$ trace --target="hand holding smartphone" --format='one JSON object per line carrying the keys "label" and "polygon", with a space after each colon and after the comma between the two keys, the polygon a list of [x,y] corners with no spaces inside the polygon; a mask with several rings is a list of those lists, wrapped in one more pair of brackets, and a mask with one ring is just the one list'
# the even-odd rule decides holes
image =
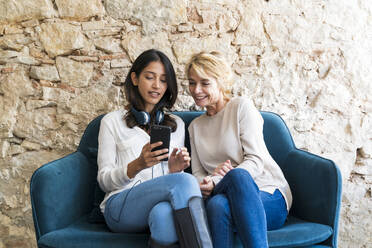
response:
{"label": "hand holding smartphone", "polygon": [[[161,141],[162,143],[163,144],[151,150],[154,151],[166,148],[169,150],[170,141],[171,129],[170,127],[161,125],[152,125],[150,129],[150,144],[157,143],[155,142]],[[168,161],[168,158],[165,158],[160,161]]]}

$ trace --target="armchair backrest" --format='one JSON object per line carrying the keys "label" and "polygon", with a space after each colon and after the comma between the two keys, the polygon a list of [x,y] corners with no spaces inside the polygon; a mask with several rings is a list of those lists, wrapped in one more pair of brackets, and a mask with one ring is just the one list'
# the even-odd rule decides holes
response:
{"label": "armchair backrest", "polygon": [[295,147],[292,137],[289,130],[284,121],[280,116],[274,113],[270,112],[260,112],[264,120],[264,125],[263,130],[265,143],[271,155],[281,168],[283,167],[287,156]]}
{"label": "armchair backrest", "polygon": [[[282,166],[288,154],[295,146],[291,135],[285,123],[280,116],[274,113],[261,111],[261,114],[264,120],[264,126],[263,130],[265,143],[271,155],[278,164]],[[185,144],[189,151],[190,150],[189,137],[187,130],[189,125],[193,119],[199,116],[205,112],[191,111],[186,111],[184,112],[173,112],[182,118],[185,123],[186,135]]]}
{"label": "armchair backrest", "polygon": [[101,119],[102,119],[104,115],[100,115],[90,122],[85,130],[78,147],[77,150],[81,152],[91,160],[94,164],[96,167],[96,161],[98,149],[98,137],[100,126]]}

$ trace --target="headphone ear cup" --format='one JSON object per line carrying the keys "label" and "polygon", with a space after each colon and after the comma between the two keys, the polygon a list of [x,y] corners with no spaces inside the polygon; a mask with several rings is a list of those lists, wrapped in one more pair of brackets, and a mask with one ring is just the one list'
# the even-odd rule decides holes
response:
{"label": "headphone ear cup", "polygon": [[164,119],[164,112],[159,110],[158,112],[157,110],[156,117],[155,121],[156,119],[156,124],[160,124]]}
{"label": "headphone ear cup", "polygon": [[148,113],[144,111],[138,111],[133,107],[132,106],[131,111],[133,114],[136,120],[139,125],[147,125],[150,121],[150,117],[149,113]]}

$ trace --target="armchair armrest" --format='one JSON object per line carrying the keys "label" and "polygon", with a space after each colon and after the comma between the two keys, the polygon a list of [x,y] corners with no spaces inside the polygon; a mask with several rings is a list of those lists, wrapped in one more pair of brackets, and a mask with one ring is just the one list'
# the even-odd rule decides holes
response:
{"label": "armchair armrest", "polygon": [[35,171],[31,179],[30,186],[30,190],[32,209],[37,241],[43,235],[51,231],[65,227],[75,221],[83,215],[91,211],[93,204],[93,200],[94,186],[96,178],[89,161],[81,152],[76,152],[59,159],[46,164]]}
{"label": "armchair armrest", "polygon": [[291,188],[293,199],[293,204],[291,210],[291,214],[304,220],[328,225],[332,227],[334,231],[334,236],[331,241],[336,248],[338,228],[338,220],[340,207],[341,197],[342,180],[340,172],[338,168],[333,161],[321,157],[305,151],[297,149],[293,149],[288,155],[282,167],[285,176]]}

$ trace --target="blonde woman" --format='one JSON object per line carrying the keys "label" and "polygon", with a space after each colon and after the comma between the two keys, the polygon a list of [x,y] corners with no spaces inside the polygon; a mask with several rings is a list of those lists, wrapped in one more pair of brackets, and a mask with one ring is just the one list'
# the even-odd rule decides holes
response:
{"label": "blonde woman", "polygon": [[268,247],[267,236],[267,230],[272,230],[281,227],[284,223],[291,205],[292,197],[289,186],[280,168],[270,155],[265,144],[263,134],[263,118],[250,100],[246,97],[230,98],[226,89],[231,82],[231,69],[218,52],[207,53],[203,52],[194,56],[186,68],[189,81],[189,90],[197,106],[205,108],[206,113],[193,120],[189,128],[191,148],[191,161],[193,174],[198,180],[203,195],[206,199],[207,213],[214,247],[233,248],[233,234],[235,229],[245,247]]}

